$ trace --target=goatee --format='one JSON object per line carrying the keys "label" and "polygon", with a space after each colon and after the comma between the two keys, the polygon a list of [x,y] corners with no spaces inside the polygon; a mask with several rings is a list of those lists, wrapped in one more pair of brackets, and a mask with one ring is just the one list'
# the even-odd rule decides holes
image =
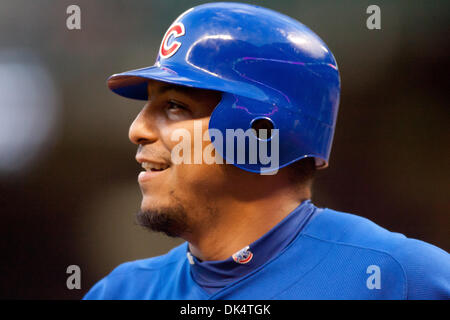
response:
{"label": "goatee", "polygon": [[136,223],[141,226],[151,231],[162,232],[171,237],[181,237],[182,235],[190,232],[188,222],[187,214],[182,204],[174,207],[159,208],[155,209],[139,210],[136,215]]}

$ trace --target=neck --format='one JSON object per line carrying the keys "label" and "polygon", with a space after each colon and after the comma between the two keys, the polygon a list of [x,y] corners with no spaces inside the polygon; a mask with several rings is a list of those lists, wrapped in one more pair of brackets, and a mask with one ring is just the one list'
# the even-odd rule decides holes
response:
{"label": "neck", "polygon": [[303,201],[312,197],[309,188],[300,191],[296,190],[295,192],[286,188],[279,188],[277,191],[263,197],[250,200],[246,199],[235,199],[223,198],[217,204],[217,212],[208,224],[207,229],[204,222],[196,228],[194,228],[192,233],[183,238],[189,242],[189,247],[192,254],[203,261],[222,260],[226,259],[239,250],[260,238],[280,222]]}

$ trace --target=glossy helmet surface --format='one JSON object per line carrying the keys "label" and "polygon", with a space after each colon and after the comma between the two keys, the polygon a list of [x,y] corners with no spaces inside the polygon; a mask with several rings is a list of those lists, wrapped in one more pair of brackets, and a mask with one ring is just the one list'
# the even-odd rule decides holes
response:
{"label": "glossy helmet surface", "polygon": [[[108,79],[108,87],[116,93],[125,97],[143,100],[147,100],[147,80],[152,79],[174,84],[218,91],[222,92],[222,99],[211,115],[209,127],[220,130],[225,137],[226,129],[249,129],[254,121],[260,118],[270,120],[274,128],[278,130],[279,162],[275,169],[281,168],[305,157],[315,157],[317,167],[327,167],[329,159],[338,110],[340,90],[340,80],[336,61],[324,42],[303,24],[278,12],[252,5],[229,3],[209,3],[189,9],[176,19],[165,34],[154,66],[115,74]],[[228,156],[225,148],[212,139],[214,145],[224,159],[245,170],[260,173],[265,166],[261,163],[237,163],[234,155]]]}

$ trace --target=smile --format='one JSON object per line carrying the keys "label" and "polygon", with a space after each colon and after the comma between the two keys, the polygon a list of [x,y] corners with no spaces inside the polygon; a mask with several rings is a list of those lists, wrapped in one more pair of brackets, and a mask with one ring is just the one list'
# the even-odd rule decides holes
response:
{"label": "smile", "polygon": [[142,168],[146,170],[146,172],[153,171],[162,171],[168,168],[170,166],[166,164],[160,164],[148,162],[142,162],[141,164]]}
{"label": "smile", "polygon": [[163,164],[151,162],[142,162],[141,165],[144,170],[145,168],[145,171],[141,171],[138,176],[138,181],[139,183],[143,183],[151,180],[164,173],[170,166],[167,164]]}

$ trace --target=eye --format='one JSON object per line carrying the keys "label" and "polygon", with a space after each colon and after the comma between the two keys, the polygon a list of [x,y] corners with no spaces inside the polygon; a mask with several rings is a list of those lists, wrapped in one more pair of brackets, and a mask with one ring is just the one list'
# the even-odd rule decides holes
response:
{"label": "eye", "polygon": [[171,100],[170,99],[167,103],[166,108],[166,112],[169,119],[174,120],[179,120],[184,119],[191,116],[191,112],[189,108],[183,104],[179,102]]}
{"label": "eye", "polygon": [[173,111],[180,111],[184,110],[188,111],[189,109],[186,107],[175,101],[169,101],[168,104],[167,109],[172,112]]}

